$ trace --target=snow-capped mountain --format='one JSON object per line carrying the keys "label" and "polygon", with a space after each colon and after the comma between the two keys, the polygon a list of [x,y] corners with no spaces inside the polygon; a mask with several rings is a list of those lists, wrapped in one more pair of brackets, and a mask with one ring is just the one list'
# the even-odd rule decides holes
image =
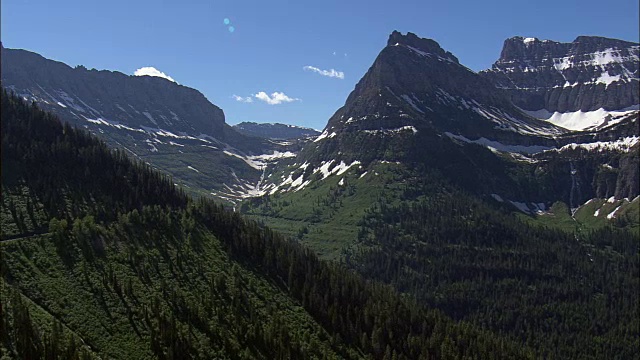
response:
{"label": "snow-capped mountain", "polygon": [[454,55],[444,50],[433,40],[420,38],[410,32],[405,35],[393,31],[388,40],[387,45],[380,53],[369,70],[356,86],[343,107],[336,112],[325,129],[328,136],[334,132],[373,131],[391,131],[409,126],[417,130],[431,128],[440,131],[447,131],[469,137],[483,136],[511,140],[527,138],[531,136],[548,136],[564,133],[562,129],[530,117],[512,104],[504,93],[495,89],[488,81],[462,65]]}
{"label": "snow-capped mountain", "polygon": [[[269,194],[292,191],[296,192],[332,177],[365,176],[375,164],[386,163],[399,164],[409,169],[434,168],[460,187],[479,194],[496,194],[512,200],[551,204],[559,199],[574,205],[593,197],[633,198],[639,194],[633,170],[638,168],[632,157],[638,148],[639,136],[635,113],[614,113],[605,121],[587,131],[576,132],[533,117],[528,111],[512,101],[513,95],[506,90],[495,86],[490,76],[477,74],[462,65],[454,55],[441,48],[434,40],[421,38],[411,33],[393,32],[370,68],[346,100],[345,105],[336,111],[321,134],[295,157],[268,172],[259,192]],[[633,92],[633,88],[620,85],[620,91]]]}
{"label": "snow-capped mountain", "polygon": [[481,75],[490,80],[499,88],[506,90],[515,104],[533,116],[571,130],[582,130],[602,125],[606,121],[611,122],[639,108],[640,44],[631,42],[594,36],[578,36],[571,44],[533,38],[513,37],[505,40],[501,55],[491,69],[481,72]]}
{"label": "snow-capped mountain", "polygon": [[[279,125],[238,124],[235,129],[225,123],[223,112],[197,91],[160,77],[130,76],[116,72],[73,68],[29,52],[2,48],[2,86],[56,113],[63,119],[89,129],[110,143],[173,175],[176,180],[196,192],[210,194],[234,202],[244,198],[300,190],[320,184],[326,180],[350,175],[359,178],[375,174],[378,164],[394,164],[411,170],[419,178],[421,169],[433,169],[459,187],[481,195],[546,205],[561,199],[572,206],[593,197],[633,198],[638,195],[638,111],[629,110],[638,91],[637,45],[615,40],[582,37],[570,44],[519,38],[508,39],[501,58],[492,70],[478,74],[463,66],[454,55],[440,47],[436,41],[394,31],[366,74],[319,134],[310,129]],[[603,117],[588,126],[568,126],[582,123],[585,114]],[[294,135],[313,136],[301,141],[273,140]],[[552,114],[549,120],[540,115],[544,112]],[[574,85],[565,87],[560,78]],[[247,136],[242,131],[263,137]]]}

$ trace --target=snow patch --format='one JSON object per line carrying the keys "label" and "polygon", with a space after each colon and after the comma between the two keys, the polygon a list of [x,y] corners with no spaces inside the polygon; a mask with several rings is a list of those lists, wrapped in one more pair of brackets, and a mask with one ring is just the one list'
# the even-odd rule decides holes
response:
{"label": "snow patch", "polygon": [[[536,118],[547,121],[555,125],[571,130],[583,130],[603,125],[606,121],[608,125],[617,123],[624,117],[640,109],[640,105],[634,105],[630,107],[615,111],[608,111],[602,108],[592,111],[584,112],[580,111],[563,113],[557,112],[552,113],[545,109],[534,111],[530,111],[522,110],[527,114]],[[607,116],[610,116],[609,120],[607,122]]]}
{"label": "snow patch", "polygon": [[550,150],[553,151],[558,151],[560,152],[568,150],[574,150],[578,148],[586,149],[590,151],[594,150],[598,151],[609,150],[624,152],[628,152],[635,145],[640,141],[640,138],[637,136],[630,136],[632,137],[627,137],[613,141],[586,143],[577,144],[575,143],[568,144],[558,149]]}
{"label": "snow patch", "polygon": [[506,145],[499,142],[487,139],[483,137],[475,140],[471,140],[461,135],[456,135],[449,132],[445,132],[446,135],[453,139],[465,142],[466,143],[473,143],[481,145],[486,147],[494,152],[498,151],[503,152],[513,152],[518,153],[533,154],[552,149],[551,147],[539,145],[526,146],[520,145]]}
{"label": "snow patch", "polygon": [[374,130],[362,130],[363,132],[376,135],[378,134],[389,135],[397,134],[398,133],[408,131],[412,131],[413,134],[415,134],[419,131],[413,126],[405,126],[401,127],[392,129]]}
{"label": "snow patch", "polygon": [[620,205],[614,209],[611,213],[607,215],[607,219],[611,220],[612,219],[616,217],[616,213],[619,211],[622,206],[623,205]]}
{"label": "snow patch", "polygon": [[317,137],[313,142],[317,142],[326,138],[331,138],[337,135],[336,132],[332,132],[330,135],[326,129],[322,134]]}

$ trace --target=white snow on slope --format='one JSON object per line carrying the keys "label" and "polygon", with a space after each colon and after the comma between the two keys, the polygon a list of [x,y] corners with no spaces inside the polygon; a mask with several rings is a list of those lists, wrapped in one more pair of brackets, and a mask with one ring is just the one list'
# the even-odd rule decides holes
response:
{"label": "white snow on slope", "polygon": [[187,166],[187,168],[197,172],[200,173],[200,171],[195,168],[191,166]]}
{"label": "white snow on slope", "polygon": [[614,150],[618,151],[627,152],[636,144],[640,141],[640,137],[637,136],[627,137],[613,141],[598,142],[588,143],[582,143],[580,144],[572,143],[564,146],[559,149],[554,149],[550,151],[560,151],[573,150],[578,148],[582,148],[588,150],[596,150],[600,151],[605,150]]}
{"label": "white snow on slope", "polygon": [[[561,58],[553,58],[555,68],[560,71],[568,69],[577,65],[586,66],[601,66],[613,63],[621,63],[629,61],[639,61],[638,55],[633,53],[627,56],[620,55],[620,51],[612,48],[608,48],[603,51],[588,54],[589,59],[576,62],[574,62],[574,55]],[[637,51],[638,46],[631,47],[632,51]]]}
{"label": "white snow on slope", "polygon": [[618,81],[622,78],[621,77],[620,75],[616,75],[614,76],[610,75],[608,71],[603,71],[599,77],[595,80],[595,83],[602,83],[608,86],[609,85],[614,82]]}
{"label": "white snow on slope", "polygon": [[101,118],[96,119],[92,119],[85,117],[82,115],[88,122],[98,125],[104,125],[117,128],[117,129],[121,129],[131,131],[140,132],[144,132],[144,130],[140,129],[134,129],[125,125],[123,125],[118,122],[109,121]]}
{"label": "white snow on slope", "polygon": [[623,205],[619,205],[619,206],[615,208],[612,212],[607,215],[607,219],[612,219],[616,217],[616,214],[618,211],[622,206]]}
{"label": "white snow on slope", "polygon": [[471,140],[461,135],[456,135],[449,132],[445,132],[446,135],[453,139],[461,141],[468,143],[473,143],[481,145],[486,147],[493,151],[512,152],[530,154],[538,153],[543,151],[553,149],[550,147],[538,145],[529,146],[517,145],[506,145],[499,142],[487,139],[483,137],[475,140]]}
{"label": "white snow on slope", "polygon": [[363,132],[376,135],[379,134],[388,135],[392,134],[396,134],[405,131],[412,131],[413,134],[417,133],[418,131],[415,127],[411,126],[405,126],[401,127],[392,129],[376,130],[362,130]]}
{"label": "white snow on slope", "polygon": [[297,155],[294,153],[289,151],[283,152],[277,151],[275,151],[271,154],[264,154],[252,156],[248,156],[249,159],[256,161],[266,161],[266,162],[275,160],[285,158],[295,157]]}
{"label": "white snow on slope", "polygon": [[545,109],[534,111],[523,111],[533,117],[550,122],[555,125],[571,130],[582,130],[598,126],[603,125],[607,116],[611,115],[611,119],[607,124],[614,124],[619,121],[622,117],[630,114],[640,109],[640,105],[636,105],[616,111],[608,111],[601,108],[597,110],[586,112],[579,111],[573,112],[567,112],[563,113],[557,112],[552,113]]}
{"label": "white snow on slope", "polygon": [[332,132],[330,135],[326,129],[325,131],[314,140],[314,142],[317,142],[326,138],[331,138],[337,135],[336,132]]}
{"label": "white snow on slope", "polygon": [[231,151],[230,152],[228,148],[227,150],[223,150],[223,151],[226,155],[238,158],[242,160],[248,165],[252,167],[257,170],[262,170],[264,163],[257,161],[251,160],[246,157]]}

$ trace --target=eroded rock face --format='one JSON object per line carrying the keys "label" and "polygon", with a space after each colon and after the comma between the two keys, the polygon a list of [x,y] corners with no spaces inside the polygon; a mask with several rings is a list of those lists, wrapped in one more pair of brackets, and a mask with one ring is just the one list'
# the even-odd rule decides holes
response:
{"label": "eroded rock face", "polygon": [[590,111],[602,108],[606,110],[619,110],[638,104],[640,65],[639,59],[640,51],[639,44],[625,41],[593,36],[580,36],[570,43],[563,43],[533,38],[514,37],[506,40],[499,60],[490,69],[479,73],[484,77],[492,81],[497,87],[507,90],[515,104],[523,109],[533,111],[545,109],[551,112]]}
{"label": "eroded rock face", "polygon": [[41,107],[55,112],[68,121],[84,124],[89,120],[116,122],[137,129],[142,127],[157,128],[175,133],[204,134],[223,139],[225,120],[223,110],[212,104],[198,91],[162,78],[146,76],[129,76],[119,72],[107,71],[89,70],[82,66],[72,68],[63,63],[50,60],[29,51],[2,48],[2,86],[12,90],[22,96],[37,100]]}
{"label": "eroded rock face", "polygon": [[411,126],[417,130],[426,129],[440,133],[449,132],[475,138],[482,137],[527,143],[536,135],[563,132],[550,124],[530,117],[514,106],[505,92],[494,87],[492,82],[461,65],[455,56],[440,47],[436,41],[418,37],[410,32],[405,35],[394,31],[366,74],[358,83],[341,108],[330,119],[325,130],[328,134],[355,131],[393,130]]}

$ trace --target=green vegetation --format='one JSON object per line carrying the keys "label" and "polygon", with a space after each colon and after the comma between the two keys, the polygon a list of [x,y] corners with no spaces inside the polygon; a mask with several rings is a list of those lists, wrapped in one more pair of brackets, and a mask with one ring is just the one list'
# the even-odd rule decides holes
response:
{"label": "green vegetation", "polygon": [[291,359],[312,358],[369,358],[392,359],[438,358],[534,358],[530,349],[519,341],[513,341],[464,322],[457,323],[436,310],[430,310],[397,293],[392,287],[363,280],[359,275],[336,264],[321,261],[311,251],[207,199],[192,200],[168,178],[152,170],[149,165],[129,159],[122,151],[114,151],[84,132],[62,124],[55,118],[3,91],[2,98],[2,241],[0,245],[1,285],[0,300],[0,356],[6,358],[168,358]]}
{"label": "green vegetation", "polygon": [[320,257],[331,260],[338,260],[342,256],[343,249],[350,246],[357,239],[359,221],[371,205],[382,198],[392,201],[405,187],[401,180],[406,171],[402,165],[377,163],[362,177],[351,170],[340,176],[333,176],[324,181],[315,181],[303,191],[269,195],[244,201],[240,209],[242,213],[265,224],[277,231],[297,239],[314,250]]}
{"label": "green vegetation", "polygon": [[[556,202],[547,214],[528,216],[516,211],[511,205],[483,201],[447,181],[436,171],[423,169],[413,172],[402,165],[388,164],[381,168],[369,168],[369,173],[362,179],[354,172],[344,176],[345,186],[339,186],[340,175],[313,184],[303,190],[264,197],[243,204],[242,211],[268,224],[274,224],[327,258],[339,261],[368,278],[392,284],[399,291],[416,297],[421,304],[439,309],[456,320],[468,322],[533,348],[537,358],[634,358],[640,349],[637,306],[640,283],[638,279],[638,202],[594,200],[577,210],[573,217],[566,203]],[[606,215],[618,208],[615,219],[607,219]],[[592,216],[600,208],[602,215]],[[369,177],[376,170],[380,176]]]}
{"label": "green vegetation", "polygon": [[[628,230],[635,234],[640,234],[640,198],[637,198],[632,201],[623,200],[607,201],[607,199],[593,199],[576,209],[572,212],[566,204],[562,202],[555,202],[548,211],[544,213],[531,216],[520,213],[516,214],[520,219],[533,225],[560,229],[571,233],[575,233],[579,236],[585,235],[590,231],[611,227]],[[615,216],[608,218],[607,216],[615,211]]]}
{"label": "green vegetation", "polygon": [[[407,201],[396,207],[380,201],[362,220],[358,244],[349,250],[345,259],[348,265],[371,277],[394,285],[398,290],[416,295],[423,304],[440,309],[454,319],[467,321],[525,343],[535,349],[537,356],[545,358],[618,358],[623,359],[636,357],[639,349],[638,308],[640,281],[637,276],[639,269],[638,239],[632,232],[609,226],[588,230],[583,228],[578,239],[571,233],[557,229],[559,222],[552,228],[528,224],[513,216],[495,210],[470,196],[458,191],[454,194],[437,194]],[[554,211],[562,211],[562,204],[555,204]]]}

